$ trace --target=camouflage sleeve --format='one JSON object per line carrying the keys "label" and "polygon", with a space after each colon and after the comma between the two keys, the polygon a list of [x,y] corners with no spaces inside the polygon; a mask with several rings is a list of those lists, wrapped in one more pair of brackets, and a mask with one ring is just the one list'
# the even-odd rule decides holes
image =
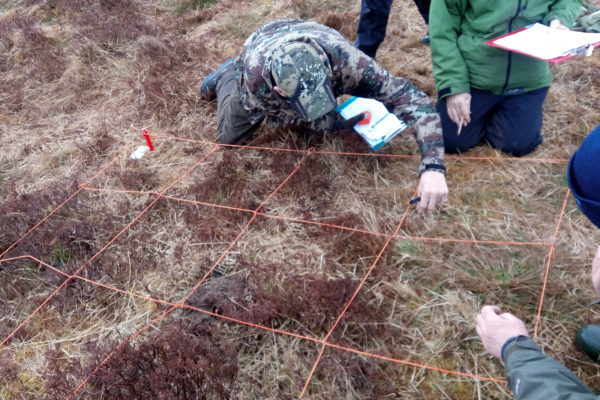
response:
{"label": "camouflage sleeve", "polygon": [[419,169],[419,174],[426,170],[436,170],[440,172],[445,172],[444,163],[444,149],[441,122],[440,118],[427,95],[412,85],[410,81],[404,78],[390,76],[388,71],[382,68],[372,59],[352,47],[344,50],[348,52],[348,61],[342,69],[342,83],[345,93],[358,96],[373,98],[383,102],[389,110],[401,119],[413,125],[416,131],[416,139],[422,157]]}

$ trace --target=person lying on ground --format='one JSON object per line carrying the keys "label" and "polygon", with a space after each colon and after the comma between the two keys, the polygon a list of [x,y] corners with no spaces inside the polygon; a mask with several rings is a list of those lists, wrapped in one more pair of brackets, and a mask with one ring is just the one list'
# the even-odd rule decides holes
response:
{"label": "person lying on ground", "polygon": [[240,55],[223,63],[218,70],[207,76],[200,85],[200,93],[207,100],[217,100],[218,140],[225,144],[244,144],[264,119],[275,125],[295,125],[311,132],[325,134],[348,129],[362,119],[362,114],[348,121],[341,120],[335,111],[337,104],[336,98],[344,94],[377,99],[399,118],[413,125],[416,132],[416,139],[421,155],[418,194],[421,198],[418,211],[431,210],[447,200],[448,190],[445,177],[444,152],[440,119],[429,98],[404,78],[392,76],[372,59],[357,49],[336,30],[314,22],[288,19],[273,21],[252,34],[246,41]]}
{"label": "person lying on ground", "polygon": [[[531,400],[552,400],[556,399],[599,400],[600,396],[596,395],[570,371],[557,361],[541,352],[529,335],[523,321],[509,313],[503,313],[499,307],[487,305],[483,307],[476,319],[476,329],[486,350],[504,362],[508,381],[516,399]],[[567,171],[568,183],[576,199],[580,209],[596,226],[600,228],[600,170],[597,165],[600,158],[600,125],[584,141],[571,159]],[[577,334],[576,342],[588,356],[596,362],[600,362],[600,325],[584,325]],[[600,245],[592,264],[592,284],[600,297]]]}

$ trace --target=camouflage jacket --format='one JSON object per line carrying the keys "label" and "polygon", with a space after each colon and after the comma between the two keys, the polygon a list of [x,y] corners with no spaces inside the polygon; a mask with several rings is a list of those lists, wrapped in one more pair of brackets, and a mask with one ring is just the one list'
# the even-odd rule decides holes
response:
{"label": "camouflage jacket", "polygon": [[251,121],[256,122],[266,117],[271,123],[278,125],[300,125],[317,132],[325,133],[330,132],[337,117],[336,113],[332,112],[312,122],[303,121],[283,98],[278,96],[273,90],[274,83],[271,76],[271,58],[273,51],[284,43],[299,41],[308,43],[323,51],[328,58],[324,62],[329,71],[332,89],[335,96],[340,96],[345,94],[376,99],[384,103],[388,109],[398,117],[416,128],[416,138],[421,154],[420,173],[427,169],[444,172],[443,168],[435,167],[444,165],[444,149],[440,118],[428,97],[410,83],[407,79],[392,76],[372,59],[357,49],[335,30],[314,22],[287,19],[271,22],[254,33],[246,40],[242,53],[236,59],[236,67],[240,76],[239,83],[240,94],[244,108],[249,111]]}

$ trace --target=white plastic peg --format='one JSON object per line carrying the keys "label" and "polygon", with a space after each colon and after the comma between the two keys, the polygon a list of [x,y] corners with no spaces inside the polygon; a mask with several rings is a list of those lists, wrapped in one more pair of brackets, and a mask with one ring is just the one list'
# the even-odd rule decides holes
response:
{"label": "white plastic peg", "polygon": [[149,146],[145,145],[141,145],[143,146],[139,146],[130,156],[130,160],[131,159],[137,160],[140,159],[150,150]]}

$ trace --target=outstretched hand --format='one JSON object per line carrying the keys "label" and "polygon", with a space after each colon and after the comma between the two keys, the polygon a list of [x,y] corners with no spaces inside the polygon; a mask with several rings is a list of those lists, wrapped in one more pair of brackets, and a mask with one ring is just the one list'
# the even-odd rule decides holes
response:
{"label": "outstretched hand", "polygon": [[521,335],[525,336],[529,336],[524,324],[520,319],[509,313],[503,313],[499,307],[487,305],[483,307],[476,319],[476,330],[481,339],[484,346],[487,351],[501,360],[501,350],[506,341],[512,337]]}
{"label": "outstretched hand", "polygon": [[421,175],[417,194],[421,199],[417,208],[419,212],[434,210],[437,205],[447,201],[448,195],[448,189],[445,176],[442,172],[434,171],[424,171]]}

